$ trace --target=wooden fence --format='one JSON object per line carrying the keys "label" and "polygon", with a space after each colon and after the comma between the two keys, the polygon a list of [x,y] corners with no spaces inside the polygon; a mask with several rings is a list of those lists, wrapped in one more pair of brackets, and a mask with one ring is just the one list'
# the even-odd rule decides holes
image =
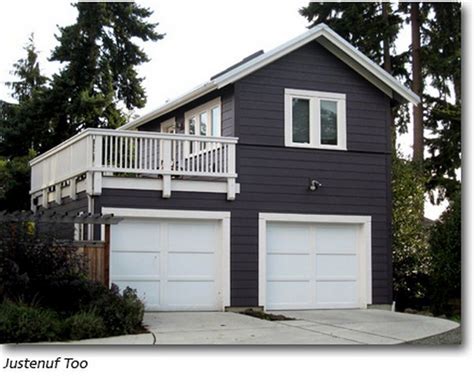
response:
{"label": "wooden fence", "polygon": [[78,252],[84,254],[87,260],[88,277],[92,280],[98,281],[108,286],[109,280],[109,269],[108,250],[106,242],[90,241],[81,241],[78,245]]}

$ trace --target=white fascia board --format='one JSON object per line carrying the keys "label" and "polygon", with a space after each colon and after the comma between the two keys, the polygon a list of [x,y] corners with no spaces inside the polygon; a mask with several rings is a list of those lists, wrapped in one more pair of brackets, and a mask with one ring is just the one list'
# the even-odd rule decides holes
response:
{"label": "white fascia board", "polygon": [[217,88],[221,88],[242,78],[278,59],[308,43],[321,37],[325,37],[331,44],[335,46],[394,91],[398,93],[408,101],[416,105],[420,103],[420,97],[403,85],[397,80],[349,43],[340,36],[325,24],[319,24],[305,33],[270,51],[265,53],[217,78],[216,79]]}
{"label": "white fascia board", "polygon": [[233,83],[259,69],[312,41],[317,39],[323,37],[370,73],[395,92],[399,94],[408,101],[416,105],[421,102],[420,97],[401,83],[358,50],[326,25],[321,23],[295,38],[235,68],[211,81],[207,82],[182,96],[126,124],[118,129],[130,129],[134,128],[175,109],[189,102],[214,90],[222,88],[229,84]]}
{"label": "white fascia board", "polygon": [[221,88],[240,79],[261,68],[312,41],[321,35],[325,24],[319,24],[313,28],[293,39],[251,60],[244,64],[239,66],[232,70],[216,78],[216,82],[218,88]]}
{"label": "white fascia board", "polygon": [[331,29],[325,25],[323,36],[327,39],[334,45],[360,64],[388,86],[398,93],[408,101],[416,105],[421,102],[420,97],[411,90],[402,84],[365,55],[358,50],[348,42]]}
{"label": "white fascia board", "polygon": [[189,102],[212,91],[216,89],[216,86],[211,82],[206,82],[187,93],[165,104],[138,118],[133,120],[122,126],[117,129],[124,130],[133,129],[148,122]]}

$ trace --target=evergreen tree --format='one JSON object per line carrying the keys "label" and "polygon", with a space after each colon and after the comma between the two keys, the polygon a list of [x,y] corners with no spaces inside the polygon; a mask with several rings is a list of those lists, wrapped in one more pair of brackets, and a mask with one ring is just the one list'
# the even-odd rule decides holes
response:
{"label": "evergreen tree", "polygon": [[16,156],[20,156],[27,155],[30,149],[37,151],[41,149],[47,134],[48,126],[42,111],[42,102],[45,91],[48,78],[42,75],[40,69],[38,59],[38,53],[35,47],[33,35],[31,35],[27,44],[24,49],[26,52],[26,57],[18,60],[13,66],[12,74],[16,77],[15,81],[6,83],[12,90],[11,96],[19,102],[12,104],[4,102],[0,114],[0,155],[9,158]]}
{"label": "evergreen tree", "polygon": [[[338,2],[328,3],[312,2],[298,11],[310,22],[309,28],[322,22],[326,24],[371,59],[392,75],[399,77],[404,82],[408,81],[409,74],[406,69],[406,64],[408,60],[408,52],[395,53],[395,42],[404,20],[399,13],[390,3],[380,2]],[[406,132],[408,119],[408,109],[406,105],[400,105],[392,110],[393,147],[395,147],[396,130]]]}
{"label": "evergreen tree", "polygon": [[446,198],[450,198],[459,191],[461,185],[456,172],[461,166],[461,107],[462,103],[461,92],[461,5],[457,3],[431,3],[433,17],[427,20],[423,33],[425,47],[423,51],[426,73],[429,79],[429,84],[438,94],[425,96],[426,111],[425,116],[427,129],[432,133],[426,140],[430,155],[426,161],[426,166],[429,176],[427,188],[430,192],[432,202],[436,203]]}
{"label": "evergreen tree", "polygon": [[52,53],[51,60],[66,64],[59,73],[53,77],[52,88],[48,95],[47,103],[52,111],[52,121],[55,135],[50,144],[55,145],[85,128],[95,127],[116,128],[128,121],[123,109],[129,110],[145,106],[146,96],[142,84],[143,78],[139,77],[136,67],[149,60],[146,53],[133,41],[137,39],[144,41],[156,41],[164,37],[155,31],[156,24],[146,21],[153,14],[150,10],[133,3],[79,3],[72,5],[78,9],[78,16],[75,24],[60,29],[60,33],[57,37],[59,44]]}
{"label": "evergreen tree", "polygon": [[7,83],[12,91],[12,96],[19,103],[8,103],[0,101],[0,209],[14,210],[21,209],[29,209],[30,199],[29,201],[30,170],[28,162],[35,156],[35,151],[41,149],[48,132],[48,125],[42,111],[42,97],[46,89],[47,78],[41,74],[38,59],[38,53],[35,47],[33,34],[25,47],[26,57],[19,60],[14,64],[12,73],[17,77],[15,81]]}

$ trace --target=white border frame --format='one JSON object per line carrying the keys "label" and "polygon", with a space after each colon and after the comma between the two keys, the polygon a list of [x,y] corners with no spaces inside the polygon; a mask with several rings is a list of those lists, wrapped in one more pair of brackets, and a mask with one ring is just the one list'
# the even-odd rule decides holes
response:
{"label": "white border frame", "polygon": [[[207,132],[206,136],[211,137],[218,137],[222,136],[222,109],[221,98],[217,97],[201,105],[190,110],[185,112],[184,117],[184,122],[185,126],[184,131],[185,134],[189,134],[189,119],[195,116],[196,121],[195,130],[195,135],[200,137],[199,120],[199,115],[204,112],[206,112],[208,121],[207,128]],[[212,108],[219,107],[221,113],[219,133],[219,136],[212,135]]]}
{"label": "white border frame", "polygon": [[231,246],[230,242],[231,224],[231,212],[217,211],[178,210],[154,209],[121,208],[107,207],[102,207],[101,213],[106,214],[113,214],[118,217],[131,218],[175,219],[213,220],[219,222],[221,233],[221,260],[220,276],[219,282],[220,286],[221,310],[224,311],[226,307],[230,306],[230,252]]}
{"label": "white border frame", "polygon": [[[347,150],[346,100],[346,95],[341,93],[335,93],[296,89],[285,88],[284,97],[284,118],[285,146],[290,147],[333,150]],[[292,114],[292,98],[309,99],[309,143],[297,143],[293,142]],[[337,101],[337,145],[320,144],[321,129],[320,107],[321,100]]]}
{"label": "white border frame", "polygon": [[258,304],[266,310],[266,238],[267,222],[325,223],[348,224],[356,224],[360,226],[360,232],[358,237],[357,252],[359,263],[359,290],[358,299],[359,307],[365,309],[367,305],[372,304],[372,257],[371,216],[343,215],[298,214],[272,213],[259,213],[258,250]]}

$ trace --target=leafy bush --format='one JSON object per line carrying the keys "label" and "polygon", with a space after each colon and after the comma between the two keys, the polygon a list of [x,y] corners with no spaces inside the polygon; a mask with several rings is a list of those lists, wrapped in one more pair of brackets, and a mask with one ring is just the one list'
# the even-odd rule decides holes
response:
{"label": "leafy bush", "polygon": [[72,244],[60,244],[54,236],[47,234],[37,235],[28,223],[1,223],[0,228],[0,285],[0,302],[6,299],[14,300],[19,299],[29,302],[47,293],[52,282],[85,278],[85,259]]}
{"label": "leafy bush", "polygon": [[420,169],[412,162],[394,155],[392,162],[393,171],[392,186],[393,191],[392,238],[393,260],[394,296],[398,308],[403,311],[405,307],[418,307],[421,303],[426,302],[428,290],[431,264],[428,248],[428,232],[423,224],[424,202],[424,180]]}
{"label": "leafy bush", "polygon": [[11,302],[3,302],[0,306],[0,343],[27,342],[50,341],[57,340],[61,330],[61,325],[56,314],[52,311],[22,304],[15,304]]}
{"label": "leafy bush", "polygon": [[431,230],[430,242],[430,246],[433,263],[433,270],[431,286],[431,298],[434,314],[449,314],[454,311],[449,304],[450,299],[461,299],[461,197],[459,193],[453,197],[450,205],[442,215],[439,221],[434,224]]}
{"label": "leafy bush", "polygon": [[111,289],[104,292],[95,300],[90,303],[90,307],[102,318],[107,328],[108,335],[119,335],[142,332],[144,328],[142,324],[144,313],[144,307],[143,303],[138,297],[135,290],[128,287],[121,293],[116,285],[113,283]]}
{"label": "leafy bush", "polygon": [[63,332],[63,336],[67,339],[74,340],[78,340],[102,337],[106,335],[106,328],[103,319],[92,312],[81,312],[71,316],[64,321]]}
{"label": "leafy bush", "polygon": [[[0,332],[8,342],[48,341],[66,339],[80,339],[143,332],[142,322],[144,313],[144,306],[133,290],[128,288],[122,294],[115,285],[110,289],[102,284],[86,279],[85,262],[84,257],[70,244],[59,244],[53,236],[43,234],[39,236],[24,222],[14,224],[0,224],[0,303],[3,301]],[[12,303],[20,300],[25,303],[16,305]],[[34,306],[28,306],[24,304],[34,304]],[[37,327],[36,322],[42,325]]]}

